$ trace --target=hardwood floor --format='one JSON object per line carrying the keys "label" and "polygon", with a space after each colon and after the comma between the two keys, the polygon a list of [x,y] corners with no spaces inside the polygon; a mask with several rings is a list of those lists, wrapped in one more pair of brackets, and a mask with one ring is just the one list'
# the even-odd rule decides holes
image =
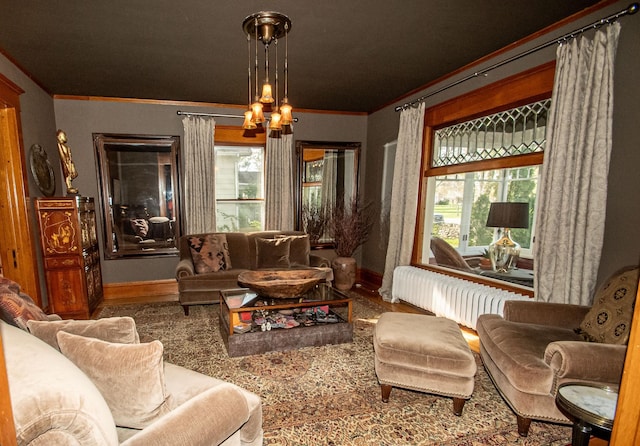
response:
{"label": "hardwood floor", "polygon": [[158,303],[163,302],[178,302],[178,294],[166,294],[168,295],[146,296],[130,296],[125,298],[111,299],[106,299],[97,307],[92,316],[94,319],[105,307],[132,304]]}

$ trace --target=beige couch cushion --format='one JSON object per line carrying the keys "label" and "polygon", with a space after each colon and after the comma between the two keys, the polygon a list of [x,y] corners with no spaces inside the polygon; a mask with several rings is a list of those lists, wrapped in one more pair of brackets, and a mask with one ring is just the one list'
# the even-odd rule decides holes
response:
{"label": "beige couch cushion", "polygon": [[173,409],[172,400],[166,390],[163,357],[163,346],[159,340],[144,344],[122,344],[110,343],[92,338],[86,338],[61,331],[56,335],[61,352],[77,365],[93,382],[102,394],[110,409],[116,424],[120,426],[136,428],[144,428]]}
{"label": "beige couch cushion", "polygon": [[580,329],[586,340],[596,342],[625,345],[628,341],[637,289],[639,267],[627,267],[613,274],[610,279],[601,285],[594,297],[594,302],[591,308],[580,325]]}
{"label": "beige couch cushion", "polygon": [[101,394],[91,380],[68,359],[52,348],[31,334],[0,321],[11,400],[18,444],[59,445],[84,444],[113,446],[118,444],[116,428],[110,410]]}
{"label": "beige couch cushion", "polygon": [[484,348],[500,370],[510,380],[510,385],[519,391],[530,394],[549,395],[555,384],[553,372],[545,361],[545,352],[548,345],[555,341],[580,341],[581,337],[575,333],[570,327],[556,327],[508,321],[497,315],[482,315],[478,320],[477,330]]}
{"label": "beige couch cushion", "polygon": [[135,344],[140,342],[138,333],[136,329],[135,322],[132,317],[114,317],[95,320],[82,320],[38,321],[32,320],[27,322],[28,329],[32,334],[58,350],[57,333],[61,331],[81,336],[94,338],[109,342],[128,344]]}

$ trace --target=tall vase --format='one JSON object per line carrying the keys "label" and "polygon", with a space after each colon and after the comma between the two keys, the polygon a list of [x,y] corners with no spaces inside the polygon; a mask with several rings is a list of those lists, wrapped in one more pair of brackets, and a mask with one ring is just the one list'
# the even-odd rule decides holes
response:
{"label": "tall vase", "polygon": [[333,260],[332,265],[334,272],[334,286],[339,290],[343,291],[351,289],[355,283],[356,277],[356,260],[352,257],[338,257]]}

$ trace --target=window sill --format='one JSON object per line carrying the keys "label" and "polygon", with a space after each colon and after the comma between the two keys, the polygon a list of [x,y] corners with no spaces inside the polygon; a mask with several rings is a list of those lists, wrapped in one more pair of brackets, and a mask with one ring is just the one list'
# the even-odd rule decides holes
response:
{"label": "window sill", "polygon": [[523,286],[518,284],[505,281],[473,273],[435,265],[431,265],[417,264],[413,263],[412,266],[423,269],[455,277],[496,288],[502,289],[532,297],[534,296],[534,291],[532,287]]}

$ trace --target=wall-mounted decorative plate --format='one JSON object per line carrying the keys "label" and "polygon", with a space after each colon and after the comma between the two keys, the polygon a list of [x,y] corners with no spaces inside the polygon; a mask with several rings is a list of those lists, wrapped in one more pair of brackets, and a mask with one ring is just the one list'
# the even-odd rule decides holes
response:
{"label": "wall-mounted decorative plate", "polygon": [[40,191],[47,197],[53,196],[55,189],[55,175],[51,165],[48,159],[46,151],[39,144],[33,144],[30,149],[30,166],[33,177]]}

